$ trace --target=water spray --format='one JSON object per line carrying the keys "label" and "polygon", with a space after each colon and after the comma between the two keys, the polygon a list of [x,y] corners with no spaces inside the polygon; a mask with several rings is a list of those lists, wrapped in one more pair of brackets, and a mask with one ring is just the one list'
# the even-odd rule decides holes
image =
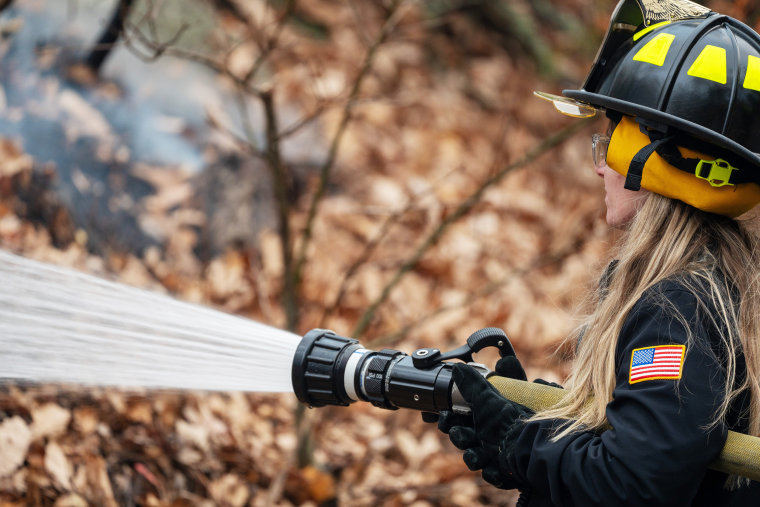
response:
{"label": "water spray", "polygon": [[[291,369],[293,389],[299,401],[312,407],[332,406],[346,406],[357,401],[365,401],[384,409],[410,408],[424,412],[437,413],[445,409],[467,414],[470,410],[452,379],[453,360],[463,361],[474,367],[489,380],[504,397],[536,411],[544,410],[563,402],[564,390],[554,387],[498,376],[484,365],[473,362],[473,354],[490,347],[497,348],[501,358],[515,354],[506,334],[499,328],[484,328],[471,335],[465,345],[445,353],[435,348],[420,348],[410,355],[392,348],[375,351],[364,348],[356,339],[340,336],[329,330],[313,329],[303,337],[296,350]],[[729,431],[725,445],[718,459],[709,467],[728,474],[734,474],[760,481],[760,438]]]}
{"label": "water spray", "polygon": [[213,391],[284,392],[291,391],[290,366],[301,336],[205,306],[177,300],[166,294],[156,293],[107,280],[71,269],[24,258],[0,249],[0,382],[7,380],[23,383],[53,383],[71,386],[110,386],[123,388],[186,389]]}

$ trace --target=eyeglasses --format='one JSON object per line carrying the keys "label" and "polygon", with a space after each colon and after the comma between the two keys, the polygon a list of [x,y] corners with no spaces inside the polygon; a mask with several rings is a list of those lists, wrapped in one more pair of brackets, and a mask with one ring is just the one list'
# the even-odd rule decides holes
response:
{"label": "eyeglasses", "polygon": [[607,152],[611,137],[609,135],[601,134],[592,134],[592,152],[594,167],[597,168],[607,163],[606,162]]}

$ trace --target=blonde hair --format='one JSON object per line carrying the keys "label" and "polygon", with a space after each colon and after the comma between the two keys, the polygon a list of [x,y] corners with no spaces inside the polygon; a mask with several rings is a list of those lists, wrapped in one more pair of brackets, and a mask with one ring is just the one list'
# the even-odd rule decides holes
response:
{"label": "blonde hair", "polygon": [[[645,291],[667,278],[676,277],[696,295],[702,312],[720,332],[722,350],[726,351],[723,359],[725,395],[711,424],[717,424],[724,420],[735,398],[746,391],[750,393],[749,434],[760,435],[760,249],[756,237],[739,222],[728,218],[703,212],[680,202],[651,193],[633,220],[621,242],[615,266],[609,274],[608,283],[599,288],[593,310],[571,341],[579,340],[564,402],[560,407],[537,414],[534,419],[569,419],[555,436],[555,440],[577,430],[602,429],[607,425],[605,410],[616,384],[615,357],[618,336],[629,312]],[[737,359],[742,353],[746,362],[746,376],[737,386]],[[663,301],[665,308],[689,327],[677,310]],[[686,355],[692,341],[690,336]]]}

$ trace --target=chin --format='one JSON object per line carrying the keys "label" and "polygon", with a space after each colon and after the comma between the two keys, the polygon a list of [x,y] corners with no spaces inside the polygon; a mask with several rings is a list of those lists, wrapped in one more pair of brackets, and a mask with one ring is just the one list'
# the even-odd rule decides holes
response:
{"label": "chin", "polygon": [[631,220],[633,216],[622,216],[618,213],[608,211],[606,215],[606,222],[608,226],[617,228],[621,228],[627,225]]}

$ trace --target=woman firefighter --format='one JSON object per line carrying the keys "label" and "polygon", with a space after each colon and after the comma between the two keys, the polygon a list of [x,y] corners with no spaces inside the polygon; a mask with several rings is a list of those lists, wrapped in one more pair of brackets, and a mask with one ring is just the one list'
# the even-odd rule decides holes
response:
{"label": "woman firefighter", "polygon": [[[475,370],[463,364],[455,367],[454,380],[473,410],[469,416],[443,412],[438,425],[464,453],[465,463],[497,487],[522,490],[520,504],[535,506],[645,505],[650,506],[760,506],[760,484],[707,469],[723,447],[728,429],[760,436],[760,243],[738,218],[760,202],[760,35],[741,22],[685,0],[621,0],[612,16],[611,25],[583,88],[565,91],[563,97],[544,94],[563,113],[583,117],[603,110],[608,120],[608,132],[593,136],[594,164],[606,187],[607,223],[626,229],[613,260],[602,277],[592,312],[577,337],[576,356],[562,405],[536,414],[500,396]],[[520,365],[508,357],[496,369],[502,376],[525,377]]]}

